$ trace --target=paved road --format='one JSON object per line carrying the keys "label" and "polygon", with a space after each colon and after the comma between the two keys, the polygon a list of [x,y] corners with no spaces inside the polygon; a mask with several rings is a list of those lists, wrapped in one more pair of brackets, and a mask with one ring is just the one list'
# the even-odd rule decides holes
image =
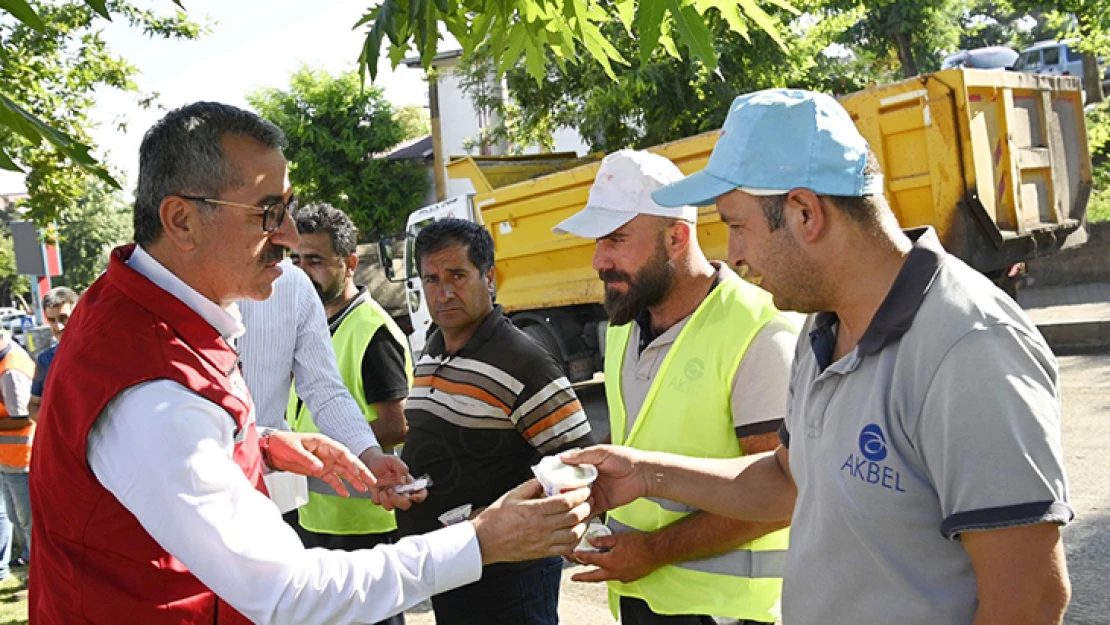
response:
{"label": "paved road", "polygon": [[[1073,587],[1073,599],[1065,620],[1066,625],[1110,625],[1110,352],[1060,356],[1064,409],[1063,427],[1065,458],[1069,475],[1071,500],[1078,517],[1065,531],[1069,570]],[[613,621],[607,610],[604,586],[573,583],[568,578],[576,569],[568,567],[561,590],[560,612],[561,622],[571,625],[611,625]],[[595,432],[601,435],[609,433],[602,385],[588,385],[578,389]],[[434,622],[429,605],[410,612],[406,621],[411,625],[429,625]]]}
{"label": "paved road", "polygon": [[1078,517],[1064,532],[1073,597],[1065,622],[1069,625],[1104,625],[1110,622],[1110,354],[1104,353],[1066,356],[1060,358],[1064,408],[1063,428],[1065,459],[1069,475],[1071,500]]}

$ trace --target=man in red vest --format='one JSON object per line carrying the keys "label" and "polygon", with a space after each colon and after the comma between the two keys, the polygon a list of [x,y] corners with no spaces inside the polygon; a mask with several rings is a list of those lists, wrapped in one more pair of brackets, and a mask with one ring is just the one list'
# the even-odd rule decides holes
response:
{"label": "man in red vest", "polygon": [[293,471],[325,480],[343,495],[343,478],[384,506],[407,508],[410,500],[393,492],[393,486],[410,479],[402,462],[390,456],[376,456],[369,467],[383,479],[380,483],[349,451],[324,436],[283,432],[259,435],[234,346],[243,332],[234,301],[269,297],[285,250],[297,244],[298,234],[287,214],[294,204],[280,130],[251,113],[222,104],[198,103],[173,111],[148,131],[142,143],[134,215],[136,244],[114,249],[107,273],[89,288],[71,319],[51,374],[82,382],[80,390],[48,387],[41,409],[31,475],[34,535],[30,590],[30,620],[40,625],[87,623],[322,623],[377,622],[439,592],[478,580],[483,564],[568,553],[583,532],[590,509],[585,489],[546,499],[534,480],[510,492],[474,520],[376,549],[351,552],[306,550],[266,495],[262,475],[268,469]]}

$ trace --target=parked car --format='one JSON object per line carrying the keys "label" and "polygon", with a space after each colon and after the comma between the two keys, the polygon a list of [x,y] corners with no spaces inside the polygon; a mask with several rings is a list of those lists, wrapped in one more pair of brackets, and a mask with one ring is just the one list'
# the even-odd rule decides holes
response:
{"label": "parked car", "polygon": [[942,69],[960,68],[989,69],[1006,69],[1014,65],[1019,56],[1018,52],[1008,47],[1002,46],[992,46],[968,50],[961,50],[946,57],[942,63]]}
{"label": "parked car", "polygon": [[26,329],[35,326],[33,317],[23,312],[16,309],[2,309],[0,312],[0,325],[7,330],[14,341],[26,350],[28,347]]}

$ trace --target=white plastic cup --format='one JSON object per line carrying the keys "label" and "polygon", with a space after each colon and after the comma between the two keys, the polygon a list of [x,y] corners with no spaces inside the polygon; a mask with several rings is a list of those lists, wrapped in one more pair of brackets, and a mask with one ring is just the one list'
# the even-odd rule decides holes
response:
{"label": "white plastic cup", "polygon": [[600,523],[591,523],[588,527],[584,535],[579,544],[575,547],[574,551],[592,552],[596,553],[609,551],[606,549],[601,549],[593,546],[588,540],[592,538],[595,539],[612,535],[612,531],[606,526]]}
{"label": "white plastic cup", "polygon": [[547,496],[552,496],[580,488],[589,487],[597,478],[599,473],[596,467],[592,465],[569,465],[564,463],[556,456],[546,456],[538,464],[532,467],[533,472],[541,483]]}

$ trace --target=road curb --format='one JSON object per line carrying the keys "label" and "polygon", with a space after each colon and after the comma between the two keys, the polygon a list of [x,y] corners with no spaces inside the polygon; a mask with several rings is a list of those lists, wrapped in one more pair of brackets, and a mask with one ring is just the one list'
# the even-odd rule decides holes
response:
{"label": "road curb", "polygon": [[1039,330],[1051,348],[1056,351],[1110,346],[1110,320],[1086,320],[1071,322],[1062,322],[1038,325]]}

